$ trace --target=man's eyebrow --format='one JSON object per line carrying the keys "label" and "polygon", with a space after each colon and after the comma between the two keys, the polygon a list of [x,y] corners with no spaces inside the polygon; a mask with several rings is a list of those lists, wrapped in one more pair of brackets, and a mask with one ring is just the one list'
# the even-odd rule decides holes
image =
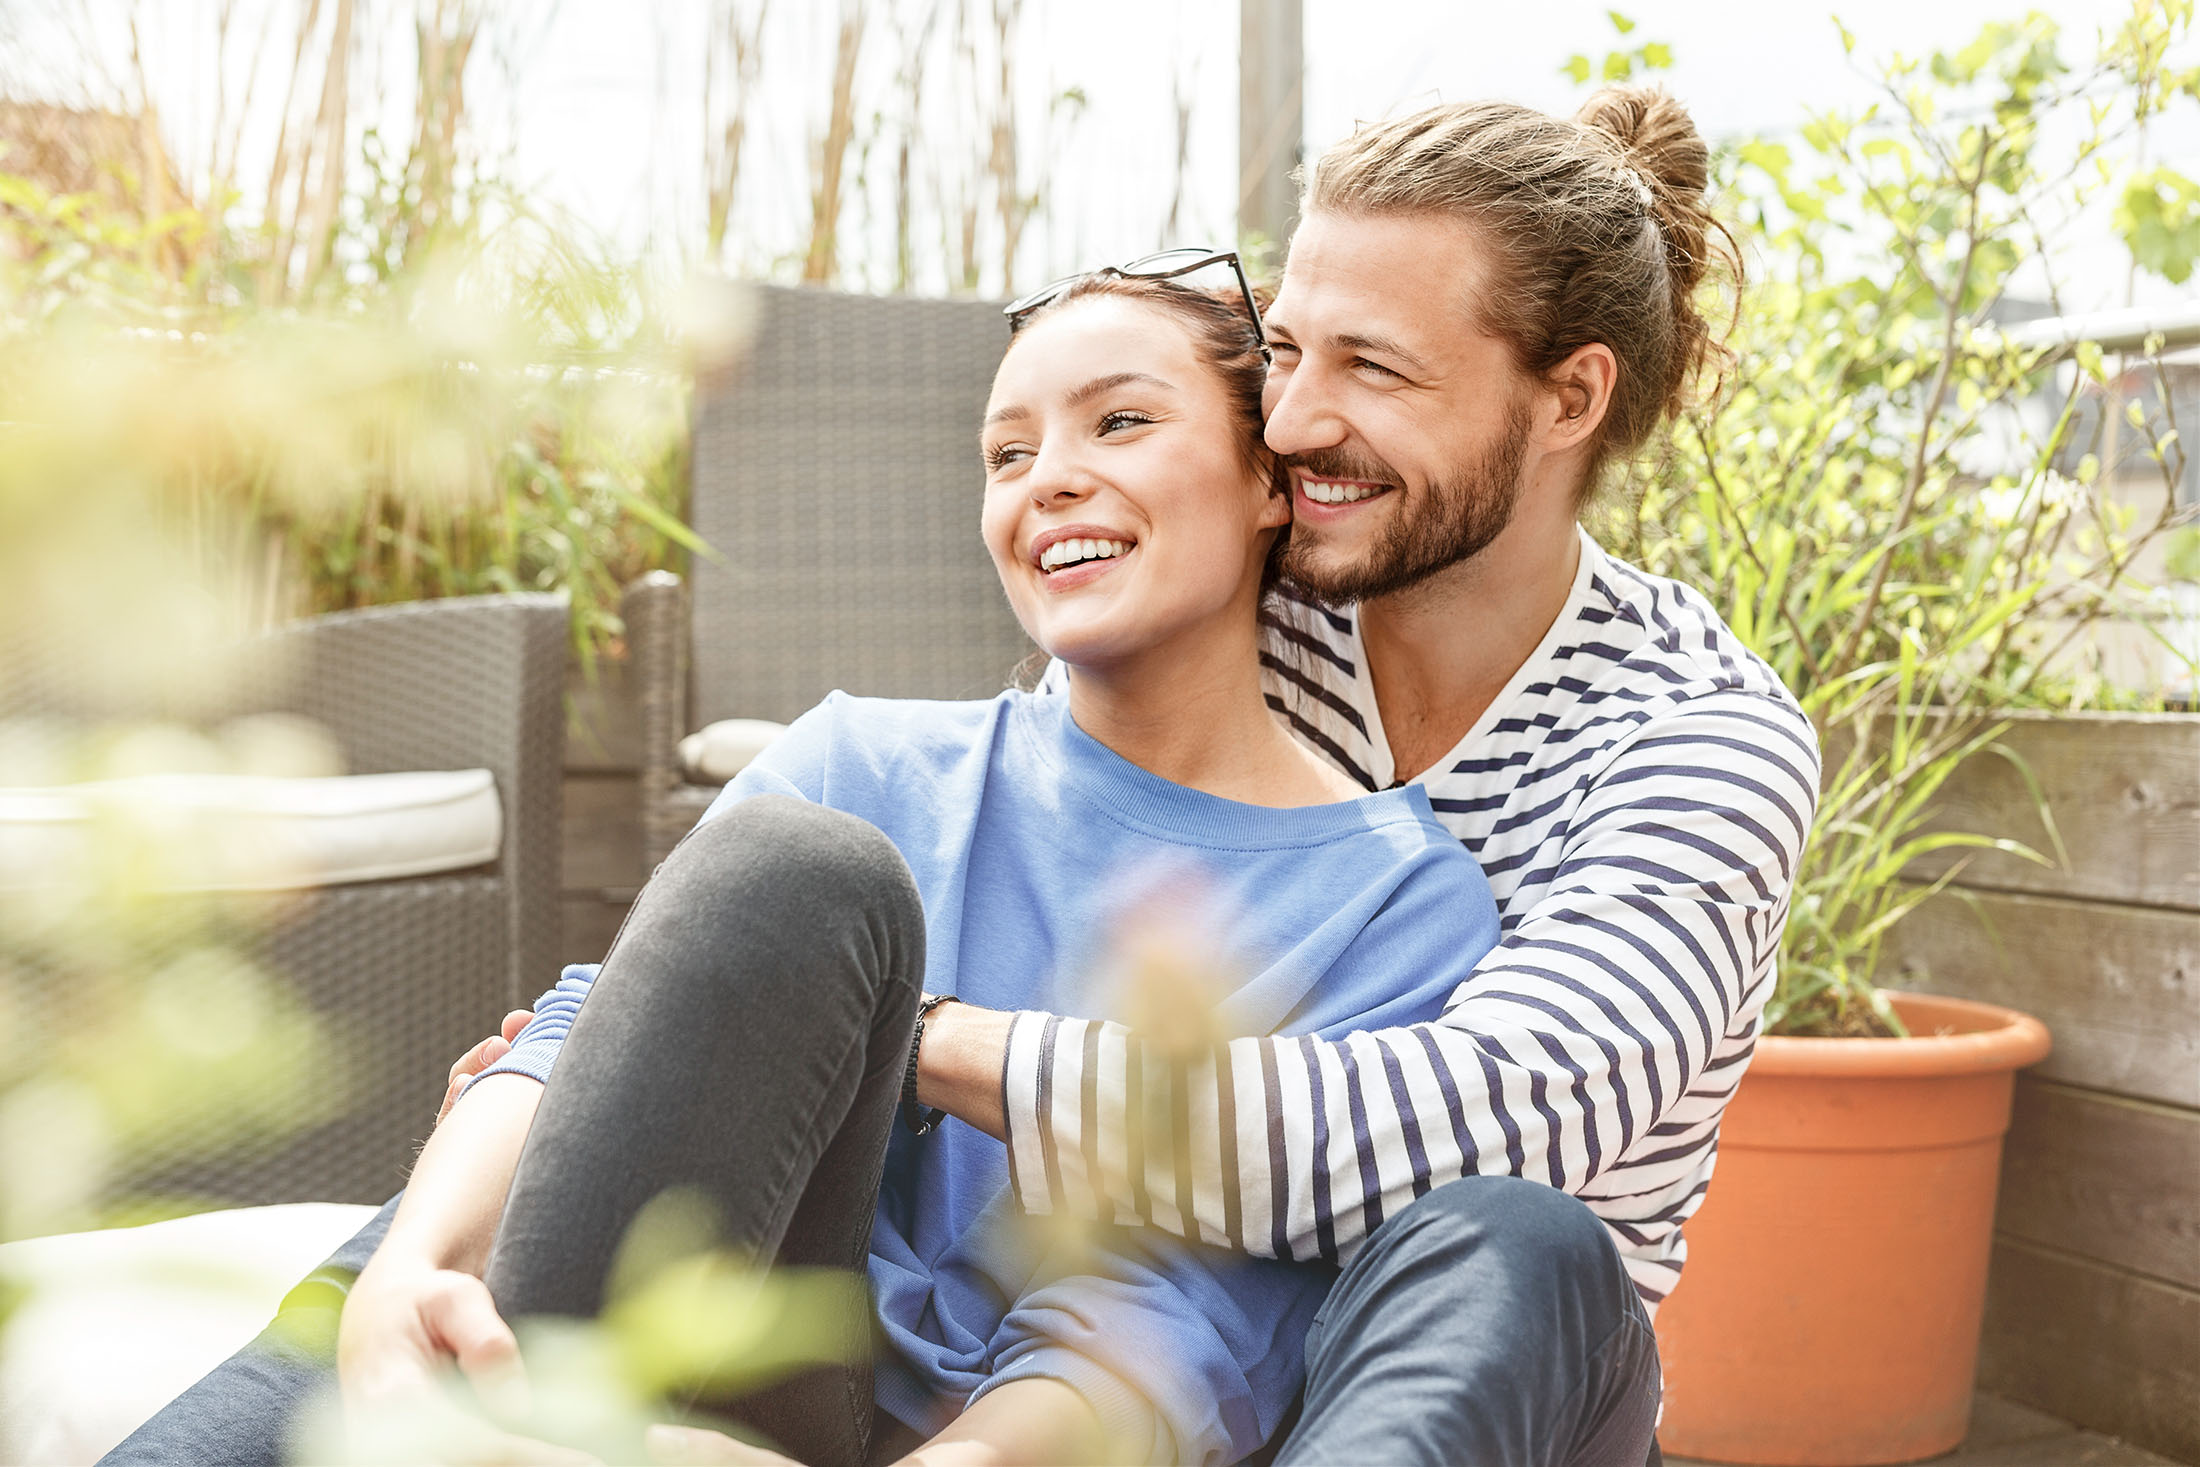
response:
{"label": "man's eyebrow", "polygon": [[1331,337],[1332,346],[1342,351],[1369,353],[1394,358],[1415,371],[1426,371],[1426,365],[1419,357],[1391,338],[1359,334],[1343,334]]}

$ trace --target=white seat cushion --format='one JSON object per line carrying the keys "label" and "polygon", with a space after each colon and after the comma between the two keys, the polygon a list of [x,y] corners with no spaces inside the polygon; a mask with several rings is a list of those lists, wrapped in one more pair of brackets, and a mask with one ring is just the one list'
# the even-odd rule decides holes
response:
{"label": "white seat cushion", "polygon": [[265,1328],[285,1294],[373,1216],[371,1206],[309,1203],[216,1212],[134,1228],[40,1238],[0,1246],[0,1279],[30,1291],[0,1334],[0,1462],[93,1463],[177,1395]]}
{"label": "white seat cushion", "polygon": [[786,725],[761,719],[730,719],[716,722],[680,741],[679,754],[685,776],[690,782],[721,785],[734,777],[785,732]]}
{"label": "white seat cushion", "polygon": [[495,859],[501,846],[501,808],[491,770],[475,769],[309,778],[216,774],[165,774],[45,788],[0,788],[0,889],[46,886],[81,878],[87,865],[123,852],[154,863],[153,887],[171,890],[285,890],[467,869]]}

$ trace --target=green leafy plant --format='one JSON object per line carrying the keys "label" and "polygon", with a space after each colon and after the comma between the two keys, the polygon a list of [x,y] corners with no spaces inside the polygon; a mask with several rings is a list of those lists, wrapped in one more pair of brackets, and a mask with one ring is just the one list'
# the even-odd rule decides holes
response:
{"label": "green leafy plant", "polygon": [[1735,379],[1683,421],[1668,453],[1641,471],[1613,532],[1640,562],[1701,589],[1797,694],[1819,730],[1827,759],[1820,809],[1795,891],[1767,1027],[1791,1035],[1901,1032],[1874,985],[1882,942],[1895,923],[1946,886],[1961,862],[1928,883],[1906,878],[1918,859],[1951,849],[2050,857],[1995,835],[1936,829],[1934,799],[1964,762],[1987,755],[2023,763],[2000,742],[2002,709],[2080,703],[2103,692],[2083,658],[2098,624],[2141,609],[2140,552],[2174,523],[2174,493],[2152,514],[2119,499],[2104,462],[2151,463],[2169,485],[2183,464],[2165,385],[2156,415],[2119,405],[2130,371],[2087,345],[2071,353],[2015,346],[2001,328],[2019,288],[2057,302],[2053,233],[2107,188],[2157,200],[2154,214],[2120,213],[2137,263],[2171,278],[2190,269],[2194,232],[2161,221],[2194,186],[2160,167],[2131,176],[2136,140],[2163,106],[2194,97],[2194,80],[2164,62],[2190,25],[2190,4],[2143,3],[2083,67],[2067,62],[2057,27],[2041,15],[1987,27],[1963,49],[1884,65],[1881,101],[1859,114],[1816,117],[1796,139],[1750,139],[1724,152],[1721,176],[1742,217],[1756,272],[1734,321]]}

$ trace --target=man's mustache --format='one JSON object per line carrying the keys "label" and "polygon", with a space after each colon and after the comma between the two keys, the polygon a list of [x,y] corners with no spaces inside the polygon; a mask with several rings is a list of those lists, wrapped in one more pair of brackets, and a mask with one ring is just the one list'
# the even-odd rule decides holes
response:
{"label": "man's mustache", "polygon": [[1327,449],[1307,453],[1282,456],[1279,461],[1286,469],[1314,478],[1328,480],[1349,480],[1396,488],[1402,486],[1402,477],[1387,464],[1376,458],[1340,449]]}

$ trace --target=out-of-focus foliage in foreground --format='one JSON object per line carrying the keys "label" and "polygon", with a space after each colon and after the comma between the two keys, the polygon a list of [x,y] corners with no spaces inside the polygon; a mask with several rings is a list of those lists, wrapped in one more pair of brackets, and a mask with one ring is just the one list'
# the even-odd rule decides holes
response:
{"label": "out-of-focus foliage in foreground", "polygon": [[[861,1360],[870,1348],[870,1299],[861,1281],[837,1270],[808,1268],[764,1270],[716,1245],[721,1233],[714,1207],[698,1194],[676,1189],[657,1198],[638,1216],[619,1248],[600,1321],[541,1319],[516,1322],[527,1374],[512,1390],[476,1393],[452,1379],[438,1399],[413,1399],[378,1412],[342,1411],[332,1390],[301,1423],[296,1459],[326,1464],[391,1464],[449,1460],[619,1462],[653,1460],[642,1447],[647,1427],[675,1416],[771,1449],[709,1409],[814,1365]],[[542,1442],[579,1455],[535,1451]]]}
{"label": "out-of-focus foliage in foreground", "polygon": [[[70,172],[28,146],[0,146],[0,793],[158,773],[329,774],[309,733],[214,727],[249,634],[296,615],[375,602],[498,590],[561,589],[572,594],[576,648],[586,657],[616,639],[619,584],[694,542],[679,522],[688,350],[729,339],[676,337],[646,280],[486,183],[460,184],[426,166],[368,167],[366,194],[322,200],[301,186],[278,216],[247,218],[232,187],[183,198],[164,169],[96,157],[81,188],[57,186]],[[136,1179],[191,1165],[172,1137],[191,1133],[246,1152],[349,1105],[343,1056],[324,1044],[309,1007],[254,957],[286,901],[191,890],[194,863],[235,832],[111,801],[62,869],[1,872],[0,962],[0,1241],[193,1207],[195,1199]],[[114,118],[5,102],[0,137],[36,139]],[[414,153],[449,145],[445,129],[423,126]],[[326,163],[316,178],[363,176]]]}
{"label": "out-of-focus foliage in foreground", "polygon": [[2088,660],[2104,622],[2158,625],[2164,599],[2142,574],[2148,544],[2174,530],[2184,455],[2159,342],[2128,358],[2012,346],[1999,328],[2020,298],[2062,309],[2056,240],[2082,217],[2110,211],[2139,267],[2182,281],[2200,252],[2191,181],[2142,162],[2146,130],[2200,98],[2200,72],[2170,65],[2191,39],[2188,0],[2142,0],[2082,63],[2045,16],[1988,26],[1962,50],[1884,64],[1882,101],[1856,116],[1818,116],[1793,140],[1744,142],[1720,159],[1721,179],[1752,273],[1730,341],[1739,366],[1635,485],[1611,537],[1639,562],[1700,589],[1799,695],[1820,731],[1828,763],[1821,806],[1797,886],[1768,1023],[1777,1032],[1840,1035],[1896,1025],[1871,987],[1882,939],[1893,923],[1942,886],[1900,880],[1911,860],[1946,846],[2016,848],[1996,838],[1926,832],[1937,791],[1966,758],[2000,755],[1998,709],[2096,706],[2122,698]]}

